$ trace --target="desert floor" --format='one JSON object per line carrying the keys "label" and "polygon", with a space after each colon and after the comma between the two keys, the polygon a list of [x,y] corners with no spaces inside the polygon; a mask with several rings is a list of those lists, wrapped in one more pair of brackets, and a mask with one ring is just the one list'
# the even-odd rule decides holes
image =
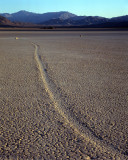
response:
{"label": "desert floor", "polygon": [[[0,34],[0,159],[21,159],[68,160],[89,160],[93,159],[98,160],[123,160],[128,159],[128,31],[79,31],[75,32],[39,31],[34,32],[20,31],[1,31]],[[15,39],[16,36],[20,39]]]}

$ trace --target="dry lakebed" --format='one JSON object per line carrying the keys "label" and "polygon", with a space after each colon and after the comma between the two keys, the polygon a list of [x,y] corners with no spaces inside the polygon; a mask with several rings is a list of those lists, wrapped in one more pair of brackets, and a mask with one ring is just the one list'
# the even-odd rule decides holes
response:
{"label": "dry lakebed", "polygon": [[128,160],[128,31],[0,31],[0,160],[11,159],[22,159],[59,160]]}

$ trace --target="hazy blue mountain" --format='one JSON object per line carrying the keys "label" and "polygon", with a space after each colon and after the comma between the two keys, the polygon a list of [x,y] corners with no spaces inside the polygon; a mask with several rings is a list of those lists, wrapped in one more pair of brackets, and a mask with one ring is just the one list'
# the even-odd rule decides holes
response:
{"label": "hazy blue mountain", "polygon": [[[109,27],[109,26],[113,27],[117,25],[118,26],[127,26],[128,19],[128,15],[124,16],[109,18],[102,17],[96,16],[78,16],[69,12],[64,11],[58,12],[51,12],[40,14],[35,13],[31,12],[23,11],[23,10],[15,13],[10,14],[8,13],[6,13],[0,14],[1,15],[8,19],[5,19],[1,20],[0,25],[3,21],[3,23],[18,26],[31,26],[33,22],[33,24],[43,25],[52,26],[50,25],[57,26],[87,26],[92,27],[90,26],[97,27]],[[14,22],[16,23],[11,23]]]}
{"label": "hazy blue mountain", "polygon": [[108,22],[108,19],[103,17],[93,16],[87,16],[89,17],[85,16],[87,17],[83,17],[83,19],[80,19],[75,22],[76,25],[85,25],[98,24],[106,22]]}
{"label": "hazy blue mountain", "polygon": [[47,25],[78,25],[76,26],[85,25],[98,24],[108,22],[108,19],[103,17],[97,17],[87,16],[89,17],[85,16],[77,16],[75,17],[69,18],[65,20],[58,18],[60,19],[52,19],[48,21],[40,23],[40,24]]}
{"label": "hazy blue mountain", "polygon": [[84,28],[127,28],[128,30],[128,21],[124,21],[120,22],[110,22],[98,24],[92,25],[86,25],[80,27]]}
{"label": "hazy blue mountain", "polygon": [[65,20],[63,19],[68,19],[68,18],[76,16],[77,15],[67,12],[52,12],[41,14],[39,14],[31,12],[23,11],[18,11],[20,12],[12,13],[13,14],[6,13],[0,14],[1,15],[9,19],[10,21],[14,22],[18,22],[33,23],[37,23],[35,24],[50,20],[50,19],[57,18],[55,19],[59,18]]}
{"label": "hazy blue mountain", "polygon": [[[121,23],[124,22],[128,22],[128,16],[124,16],[111,18],[109,20],[109,18],[94,16],[74,16],[76,17],[72,17],[65,20],[59,18],[55,19],[52,19],[41,23],[39,24],[46,25],[51,25],[62,26],[60,25],[69,26],[88,26],[95,25],[106,26],[110,25],[111,26],[116,26],[116,24],[119,26],[121,26]],[[124,23],[126,27],[126,25],[128,23]],[[100,24],[104,24],[104,25],[100,25]],[[108,22],[108,25],[106,25],[107,24]],[[117,22],[119,23],[116,23]]]}
{"label": "hazy blue mountain", "polygon": [[128,21],[128,15],[124,15],[126,16],[115,17],[111,18],[110,21],[111,22],[122,22],[126,21],[124,22]]}

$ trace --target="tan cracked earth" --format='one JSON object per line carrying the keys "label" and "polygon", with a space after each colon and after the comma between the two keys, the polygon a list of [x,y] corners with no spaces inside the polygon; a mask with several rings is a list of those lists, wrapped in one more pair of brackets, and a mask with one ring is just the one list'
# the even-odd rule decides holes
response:
{"label": "tan cracked earth", "polygon": [[[128,93],[128,32],[107,31],[87,32],[82,31],[80,32],[61,32],[47,32],[7,32],[0,32],[0,159],[29,159],[64,160],[68,159],[77,160],[87,160],[91,159],[102,160],[123,160],[128,159]],[[16,41],[15,37],[20,37]]]}

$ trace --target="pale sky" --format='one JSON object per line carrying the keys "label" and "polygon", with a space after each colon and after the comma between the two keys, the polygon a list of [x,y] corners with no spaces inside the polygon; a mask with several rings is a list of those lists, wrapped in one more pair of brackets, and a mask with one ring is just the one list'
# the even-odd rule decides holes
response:
{"label": "pale sky", "polygon": [[79,15],[94,16],[98,16],[107,17],[107,18],[125,15],[128,15],[128,0],[0,0],[0,13],[12,13],[17,12],[21,10],[24,10],[39,13],[53,12],[64,11],[68,11],[75,14]]}

